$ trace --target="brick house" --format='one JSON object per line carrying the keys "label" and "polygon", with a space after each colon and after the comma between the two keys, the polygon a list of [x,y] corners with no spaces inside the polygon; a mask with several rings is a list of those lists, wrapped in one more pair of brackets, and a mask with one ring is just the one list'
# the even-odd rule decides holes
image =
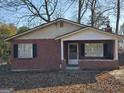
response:
{"label": "brick house", "polygon": [[113,69],[118,68],[118,40],[122,40],[124,37],[112,33],[88,26],[80,24],[77,23],[66,19],[60,18],[48,23],[46,23],[37,27],[33,28],[28,31],[10,37],[6,39],[7,42],[11,42],[11,48],[10,61],[11,69],[14,71],[37,70],[46,71],[52,70],[67,69]]}

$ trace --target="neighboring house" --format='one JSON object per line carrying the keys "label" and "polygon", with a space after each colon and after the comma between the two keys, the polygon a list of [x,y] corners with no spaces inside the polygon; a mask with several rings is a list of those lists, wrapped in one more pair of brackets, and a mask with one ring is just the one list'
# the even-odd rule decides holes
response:
{"label": "neighboring house", "polygon": [[120,40],[124,38],[124,37],[108,32],[91,27],[79,24],[76,23],[69,20],[64,19],[60,18],[50,22],[34,28],[26,32],[19,34],[13,36],[6,39],[6,41],[11,42],[11,56],[10,54],[11,69],[16,71],[29,70],[36,70],[47,71],[51,70],[68,69],[113,69],[118,68],[118,40]]}

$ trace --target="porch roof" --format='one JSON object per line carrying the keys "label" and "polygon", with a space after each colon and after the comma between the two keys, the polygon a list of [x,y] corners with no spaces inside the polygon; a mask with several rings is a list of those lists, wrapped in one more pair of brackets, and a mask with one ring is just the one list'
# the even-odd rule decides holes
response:
{"label": "porch roof", "polygon": [[59,36],[55,38],[56,40],[65,38],[69,36],[72,36],[78,33],[87,31],[88,30],[94,31],[108,36],[116,38],[120,40],[124,39],[124,36],[120,35],[114,33],[106,32],[103,30],[93,27],[87,26],[88,27],[84,27],[80,29],[67,33],[63,35]]}

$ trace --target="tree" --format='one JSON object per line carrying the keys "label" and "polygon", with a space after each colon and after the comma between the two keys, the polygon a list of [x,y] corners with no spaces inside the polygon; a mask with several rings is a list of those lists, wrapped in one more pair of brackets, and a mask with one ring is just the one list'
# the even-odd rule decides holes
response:
{"label": "tree", "polygon": [[78,21],[76,22],[81,23],[81,20],[87,10],[88,6],[88,4],[89,0],[78,0]]}
{"label": "tree", "polygon": [[5,9],[7,10],[14,11],[18,12],[17,11],[22,13],[23,10],[24,14],[23,12],[22,16],[19,17],[19,21],[25,19],[27,19],[27,22],[30,23],[33,21],[37,21],[38,23],[38,21],[42,22],[42,21],[46,22],[50,22],[52,18],[52,17],[54,14],[55,13],[58,2],[58,0],[36,0],[38,1],[34,0],[8,0],[6,1],[2,0],[0,6],[0,7]]}
{"label": "tree", "polygon": [[7,60],[8,55],[9,51],[9,47],[10,49],[9,44],[10,43],[5,42],[4,39],[12,35],[16,34],[16,27],[12,24],[5,24],[1,23],[0,26],[0,58],[4,59],[2,60]]}
{"label": "tree", "polygon": [[105,22],[110,19],[109,18],[109,17],[102,14],[100,16],[98,11],[94,20],[94,26],[98,28],[100,28],[105,25]]}
{"label": "tree", "polygon": [[28,28],[30,27],[23,26],[21,28],[20,26],[17,30],[17,34],[19,34],[24,32],[30,29]]}
{"label": "tree", "polygon": [[[88,8],[90,11],[91,12],[90,17],[90,25],[94,27],[98,27],[98,24],[97,26],[99,19],[100,21],[102,17],[103,20],[106,19],[106,17],[110,17],[106,15],[107,11],[109,14],[109,11],[114,10],[115,6],[109,2],[107,1],[93,0],[89,0]],[[110,3],[111,5],[112,6],[109,5],[108,7],[108,3]]]}
{"label": "tree", "polygon": [[116,34],[118,34],[119,26],[120,13],[120,0],[117,0],[116,4],[117,2],[117,8],[116,21]]}
{"label": "tree", "polygon": [[124,23],[123,23],[120,28],[120,30],[118,34],[123,35],[124,35]]}
{"label": "tree", "polygon": [[12,35],[16,34],[16,30],[17,30],[16,26],[15,26],[12,24],[7,24],[1,23],[0,26],[0,36],[3,40],[4,39]]}
{"label": "tree", "polygon": [[[35,26],[43,23],[44,22],[49,22],[55,18],[67,16],[67,17],[72,15],[74,20],[74,16],[75,18],[78,23],[86,23],[86,21],[89,21],[90,25],[94,27],[97,27],[99,22],[97,21],[101,20],[101,17],[104,21],[104,16],[107,17],[107,16],[109,17],[114,15],[114,11],[116,10],[116,33],[118,32],[119,22],[120,17],[122,9],[121,7],[124,6],[122,2],[123,1],[124,3],[124,0],[88,0],[2,0],[0,3],[0,8],[4,8],[3,9],[12,11],[16,13],[18,13],[19,17],[17,18],[19,18],[18,22],[25,21],[25,23],[29,23],[29,25],[31,25]],[[90,16],[90,20],[89,20],[89,16]],[[84,20],[81,19],[84,18]]]}
{"label": "tree", "polygon": [[90,2],[91,14],[91,26],[94,27],[94,22],[96,10],[96,0],[91,0]]}
{"label": "tree", "polygon": [[30,11],[31,15],[28,16],[33,18],[32,19],[36,17],[39,17],[40,19],[45,21],[46,22],[50,22],[51,18],[51,17],[55,11],[55,10],[57,6],[58,0],[44,0],[43,4],[42,2],[37,8],[37,4],[36,6],[33,1],[29,0],[21,0],[24,5],[28,7],[26,8]]}

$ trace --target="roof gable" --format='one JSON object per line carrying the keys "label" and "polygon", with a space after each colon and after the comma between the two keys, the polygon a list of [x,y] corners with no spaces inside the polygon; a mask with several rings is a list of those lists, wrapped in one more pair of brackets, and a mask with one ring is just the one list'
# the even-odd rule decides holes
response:
{"label": "roof gable", "polygon": [[[60,33],[60,34],[53,36],[56,37],[63,34],[65,34],[74,30],[80,29],[79,28],[84,27],[85,25],[82,24],[78,24],[78,23],[69,20],[71,20],[63,19],[63,18],[58,18],[58,19],[52,21],[50,23],[46,23],[31,29],[25,32],[21,33],[20,34],[14,35],[6,39],[5,41],[11,40],[10,40],[15,38],[27,37],[29,33],[31,36],[32,32],[33,32],[34,35],[34,32],[41,30],[42,29],[46,28],[46,27],[48,27],[54,24],[54,25],[58,25],[56,23],[58,23],[58,22],[63,22],[67,24],[69,24],[72,25],[72,28],[75,27],[76,29],[70,29],[71,31],[68,31],[64,33]],[[54,32],[54,31],[52,33],[55,33],[56,34],[57,32]],[[50,34],[50,32],[48,32]],[[47,38],[49,38],[49,36]],[[50,28],[49,28],[50,29]],[[40,33],[41,34],[41,33]],[[45,36],[46,37],[46,36]]]}
{"label": "roof gable", "polygon": [[84,28],[83,28],[79,30],[72,32],[66,34],[58,37],[56,37],[56,39],[71,40],[105,40],[120,39],[124,39],[124,37],[122,36],[117,35],[112,33],[106,32],[96,28],[90,27],[86,27]]}
{"label": "roof gable", "polygon": [[[101,37],[103,36],[105,39],[105,35],[109,37],[116,38],[121,38],[121,39],[123,38],[124,40],[124,37],[111,33],[106,32],[96,28],[87,26],[82,24],[79,24],[75,22],[65,19],[61,18],[57,18],[59,19],[54,20],[49,23],[46,23],[31,29],[27,31],[20,34],[15,35],[10,37],[4,40],[7,41],[14,39],[58,39],[65,38],[65,37],[73,35],[79,33],[83,31],[83,32],[87,30],[88,29],[92,30],[91,31],[90,33],[91,33],[93,29],[94,33],[93,31],[94,35],[96,31],[98,35],[98,33],[101,34],[99,33],[104,34]],[[66,27],[61,28],[60,25],[58,27],[58,23],[62,23],[60,22],[64,22],[64,26]],[[96,34],[95,36],[97,36]]]}

